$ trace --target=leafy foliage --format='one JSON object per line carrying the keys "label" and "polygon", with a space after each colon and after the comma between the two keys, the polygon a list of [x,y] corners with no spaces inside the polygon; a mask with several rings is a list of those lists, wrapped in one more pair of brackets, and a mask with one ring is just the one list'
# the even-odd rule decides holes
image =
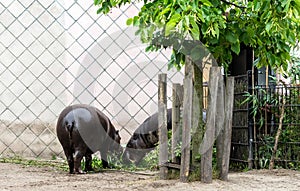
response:
{"label": "leafy foliage", "polygon": [[[240,45],[243,44],[253,48],[258,59],[257,66],[269,65],[275,69],[282,68],[286,71],[291,58],[290,53],[291,49],[295,46],[299,37],[300,22],[299,18],[300,10],[300,0],[254,0],[252,1],[242,0],[143,0],[144,3],[137,15],[127,20],[127,24],[139,27],[137,33],[140,36],[142,41],[149,44],[148,50],[155,50],[167,47],[173,47],[174,51],[170,65],[180,67],[184,64],[183,60],[185,54],[175,47],[179,40],[174,40],[174,36],[181,41],[188,39],[201,42],[213,55],[219,64],[227,68],[232,59],[232,53],[239,54],[240,50]],[[128,3],[134,3],[130,0],[94,0],[94,4],[99,6],[98,13],[102,13],[107,14],[114,7],[118,7]],[[161,37],[166,38],[161,45],[152,41]]]}

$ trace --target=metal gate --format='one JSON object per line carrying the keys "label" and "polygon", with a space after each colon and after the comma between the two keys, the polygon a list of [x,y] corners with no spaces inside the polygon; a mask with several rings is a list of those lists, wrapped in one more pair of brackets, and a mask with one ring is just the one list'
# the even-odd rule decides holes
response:
{"label": "metal gate", "polygon": [[[253,76],[251,71],[248,71],[246,75],[235,76],[234,107],[232,129],[231,158],[231,168],[268,168],[273,150],[277,131],[281,124],[282,130],[279,139],[277,151],[275,158],[275,165],[280,167],[296,169],[300,168],[300,86],[279,84],[260,85],[252,80]],[[244,95],[252,96],[252,101],[245,102],[247,97]],[[280,120],[282,109],[284,107],[284,112],[282,116],[282,122]],[[254,82],[255,86],[251,86]]]}
{"label": "metal gate", "polygon": [[233,168],[235,164],[242,164],[247,165],[249,158],[249,130],[248,125],[249,119],[248,121],[249,112],[248,107],[249,109],[248,103],[242,103],[245,99],[244,93],[248,91],[249,79],[249,75],[251,75],[251,72],[247,72],[249,73],[245,75],[235,76],[234,97],[233,119],[232,124],[232,134],[231,151],[230,162]]}

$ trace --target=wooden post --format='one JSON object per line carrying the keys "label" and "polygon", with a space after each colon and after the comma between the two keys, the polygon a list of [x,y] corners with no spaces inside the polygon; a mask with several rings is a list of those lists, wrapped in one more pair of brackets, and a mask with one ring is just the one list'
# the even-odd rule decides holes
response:
{"label": "wooden post", "polygon": [[224,103],[225,99],[224,86],[225,86],[223,77],[220,72],[218,82],[217,98],[216,109],[215,133],[215,137],[217,137],[216,141],[217,155],[217,163],[218,177],[220,177],[220,174],[222,170],[223,155],[224,149],[224,144],[223,146],[224,138],[224,132],[225,112],[225,107]]}
{"label": "wooden post", "polygon": [[190,148],[191,136],[192,116],[192,108],[193,88],[192,79],[193,71],[192,62],[190,58],[191,57],[186,56],[185,70],[184,87],[183,109],[183,122],[182,139],[181,156],[180,177],[180,181],[185,182],[189,181],[188,180],[190,165]]}
{"label": "wooden post", "polygon": [[228,179],[229,164],[230,158],[231,143],[232,127],[233,106],[234,104],[234,77],[228,77],[227,79],[226,88],[225,101],[226,99],[225,106],[225,126],[224,131],[223,152],[222,169],[221,167],[220,179],[223,180],[227,181]]}
{"label": "wooden post", "polygon": [[[230,156],[231,141],[232,125],[233,106],[234,90],[234,79],[233,77],[229,77],[228,76],[226,85],[225,94],[223,93],[225,100],[223,100],[224,104],[225,113],[224,116],[225,120],[223,123],[224,128],[222,130],[219,135],[217,139],[217,165],[219,173],[218,175],[221,180],[223,180],[227,181],[228,179],[229,164]],[[218,96],[220,96],[221,92],[218,92]],[[216,122],[216,127],[217,125],[220,122]],[[219,115],[218,113],[217,111],[217,115]]]}
{"label": "wooden post", "polygon": [[218,80],[220,71],[220,67],[211,67],[210,71],[209,84],[209,93],[208,97],[209,103],[208,107],[207,116],[206,130],[204,136],[203,142],[200,148],[201,158],[201,181],[205,183],[211,183],[212,181],[212,159],[213,147],[215,135],[215,126],[216,108],[217,96],[218,84]]}
{"label": "wooden post", "polygon": [[159,139],[159,157],[160,175],[160,179],[167,179],[168,171],[166,164],[168,160],[168,140],[167,119],[167,75],[165,74],[159,74],[159,78],[158,101],[158,119]]}
{"label": "wooden post", "polygon": [[173,84],[172,99],[172,146],[171,150],[172,156],[172,163],[180,164],[179,163],[179,161],[175,154],[176,147],[177,147],[180,142],[180,126],[181,128],[180,121],[180,108],[182,104],[183,94],[183,89],[182,85],[176,83]]}

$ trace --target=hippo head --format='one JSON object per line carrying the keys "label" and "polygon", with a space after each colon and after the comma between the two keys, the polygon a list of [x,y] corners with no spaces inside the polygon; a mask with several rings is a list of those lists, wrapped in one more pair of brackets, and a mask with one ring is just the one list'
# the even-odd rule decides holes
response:
{"label": "hippo head", "polygon": [[127,144],[123,154],[123,162],[126,164],[133,163],[137,165],[143,158],[145,155],[155,148],[156,144],[158,141],[158,136],[156,131],[154,132],[150,132],[146,134],[134,134],[130,139]]}
{"label": "hippo head", "polygon": [[117,153],[121,154],[123,151],[122,146],[120,144],[121,138],[119,134],[119,130],[117,130],[112,134],[111,138],[112,140],[109,146],[110,153],[111,152],[113,152],[119,154]]}

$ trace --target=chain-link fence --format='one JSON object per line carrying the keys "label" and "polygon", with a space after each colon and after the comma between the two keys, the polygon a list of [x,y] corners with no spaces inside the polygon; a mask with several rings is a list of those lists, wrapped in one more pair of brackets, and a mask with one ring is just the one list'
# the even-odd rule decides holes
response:
{"label": "chain-link fence", "polygon": [[[136,29],[126,26],[126,20],[137,13],[139,4],[134,4],[113,10],[107,15],[96,15],[97,7],[93,7],[93,1],[43,0],[6,0],[0,2],[0,125],[0,156],[14,155],[48,158],[62,153],[62,149],[56,138],[55,127],[57,117],[65,106],[76,103],[84,103],[96,106],[106,114],[120,131],[123,143],[127,141],[130,135],[138,125],[148,116],[157,111],[157,74],[163,72],[168,73],[169,82],[182,83],[183,74],[174,70],[168,71],[166,65],[170,56],[170,50],[153,53],[145,53],[145,47],[134,34]],[[168,88],[169,96],[172,88]]]}

